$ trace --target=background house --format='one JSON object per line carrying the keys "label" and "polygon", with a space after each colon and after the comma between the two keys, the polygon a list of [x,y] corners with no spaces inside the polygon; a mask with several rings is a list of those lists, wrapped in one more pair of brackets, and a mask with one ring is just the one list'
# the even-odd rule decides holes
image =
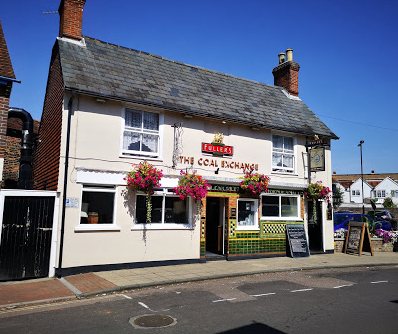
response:
{"label": "background house", "polygon": [[[391,198],[396,205],[398,205],[398,173],[383,173],[377,174],[373,172],[372,173],[363,175],[364,183],[364,199],[367,206],[370,208],[369,199],[377,199],[377,206],[381,207],[386,197],[387,198]],[[332,178],[333,180],[333,185],[340,188],[343,192],[343,206],[351,205],[355,206],[357,204],[362,203],[362,189],[361,174],[333,174]]]}

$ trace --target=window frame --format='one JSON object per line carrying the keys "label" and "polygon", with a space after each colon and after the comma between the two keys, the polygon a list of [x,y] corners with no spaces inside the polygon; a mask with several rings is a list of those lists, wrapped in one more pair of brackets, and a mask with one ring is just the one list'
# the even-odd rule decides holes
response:
{"label": "window frame", "polygon": [[[239,231],[259,231],[260,229],[258,216],[259,218],[259,201],[258,199],[250,198],[239,198],[237,199],[236,214],[236,230]],[[249,225],[239,225],[239,201],[245,201],[254,202],[254,205],[256,209],[255,211],[255,215],[254,220],[255,224],[251,226]]]}
{"label": "window frame", "polygon": [[[283,133],[272,133],[271,138],[271,173],[279,174],[292,175],[297,175],[297,138],[298,137]],[[284,152],[284,147],[281,152],[274,151],[274,138],[275,136],[291,138],[293,139],[293,153],[288,152]],[[286,168],[282,166],[274,166],[273,163],[273,153],[290,154],[293,156],[293,166],[290,170],[290,168]],[[284,143],[284,138],[283,141]]]}
{"label": "window frame", "polygon": [[192,221],[193,221],[192,215],[193,211],[193,201],[191,197],[187,197],[187,202],[188,210],[187,214],[188,218],[188,223],[184,224],[168,223],[165,222],[165,207],[166,197],[171,197],[178,198],[179,196],[173,193],[171,188],[162,188],[155,191],[153,196],[163,196],[162,205],[162,223],[136,223],[136,214],[137,196],[147,196],[144,192],[137,191],[135,195],[135,204],[132,230],[180,230],[193,229]]}
{"label": "window frame", "polygon": [[[146,157],[150,158],[161,159],[162,156],[163,138],[164,114],[153,110],[150,111],[143,109],[132,107],[124,107],[122,110],[122,115],[120,139],[120,156],[127,157]],[[123,148],[124,144],[124,135],[125,131],[133,133],[145,134],[158,136],[158,152],[148,152],[132,150],[126,150]],[[140,112],[142,116],[141,130],[126,126],[126,111],[131,111]],[[159,118],[159,127],[158,131],[148,130],[143,129],[143,124],[144,116],[143,118],[144,113],[157,114]]]}
{"label": "window frame", "polygon": [[[386,196],[386,190],[375,190],[375,198],[385,198]],[[380,193],[380,197],[379,195]]]}
{"label": "window frame", "polygon": [[360,190],[355,190],[355,189],[351,191],[351,195],[354,196],[360,196]]}
{"label": "window frame", "polygon": [[[118,196],[117,195],[118,191],[117,190],[117,185],[94,184],[85,183],[81,185],[81,192],[79,204],[79,215],[78,220],[79,218],[78,224],[74,230],[77,231],[119,231],[122,229],[116,224],[117,200]],[[80,213],[82,209],[83,197],[83,193],[86,192],[92,192],[113,193],[114,195],[113,209],[112,218],[112,224],[81,224],[81,218]]]}
{"label": "window frame", "polygon": [[[286,221],[298,221],[298,220],[302,221],[301,214],[301,197],[300,195],[288,194],[261,194],[261,215],[260,220],[265,220]],[[279,197],[279,213],[278,217],[274,216],[262,216],[263,198],[264,196],[271,197]],[[283,197],[287,197],[296,198],[297,200],[297,216],[295,217],[284,217],[280,214],[282,214],[282,209],[281,198]]]}

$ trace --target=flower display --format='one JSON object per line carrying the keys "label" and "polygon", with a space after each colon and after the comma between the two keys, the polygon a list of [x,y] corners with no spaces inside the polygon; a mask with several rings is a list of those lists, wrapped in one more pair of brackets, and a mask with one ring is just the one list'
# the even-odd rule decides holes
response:
{"label": "flower display", "polygon": [[240,178],[244,180],[240,182],[240,187],[247,193],[254,195],[259,195],[263,192],[267,192],[268,191],[269,177],[265,176],[264,174],[254,173],[253,174],[253,170],[246,170],[245,168],[244,172],[244,176],[240,177]]}
{"label": "flower display", "polygon": [[187,198],[188,196],[192,196],[195,200],[200,200],[205,197],[206,197],[208,190],[210,186],[206,180],[204,179],[194,171],[192,174],[190,174],[181,170],[180,174],[181,176],[178,183],[178,186],[172,190],[179,196],[179,198],[183,200]]}
{"label": "flower display", "polygon": [[396,243],[398,240],[398,231],[386,231],[382,229],[377,229],[376,232],[377,236],[384,239],[382,240],[385,242],[389,242]]}
{"label": "flower display", "polygon": [[322,185],[322,181],[319,181],[315,183],[310,183],[306,189],[304,190],[304,194],[307,198],[314,199],[322,199],[320,200],[327,199],[328,203],[329,202],[330,196],[331,191],[329,187],[326,187]]}
{"label": "flower display", "polygon": [[160,170],[145,161],[137,165],[132,165],[134,166],[133,170],[128,173],[124,179],[127,183],[127,186],[133,189],[138,191],[142,191],[147,194],[146,202],[147,206],[147,213],[146,222],[151,224],[151,218],[152,202],[151,197],[154,193],[154,189],[160,187],[160,181],[163,176],[162,170]]}
{"label": "flower display", "polygon": [[330,199],[330,195],[331,191],[330,188],[322,185],[322,181],[319,181],[315,183],[310,183],[307,188],[304,189],[304,194],[308,199],[312,199],[313,203],[313,218],[315,223],[317,223],[317,213],[316,204],[317,200],[322,200],[326,199],[329,204]]}

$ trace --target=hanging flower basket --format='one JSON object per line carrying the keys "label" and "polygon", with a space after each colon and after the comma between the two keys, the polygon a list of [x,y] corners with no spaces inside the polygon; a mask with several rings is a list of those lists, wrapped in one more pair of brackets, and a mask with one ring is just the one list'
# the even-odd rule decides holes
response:
{"label": "hanging flower basket", "polygon": [[330,188],[322,185],[322,181],[319,181],[315,183],[310,183],[307,188],[304,189],[304,195],[308,198],[306,199],[311,199],[313,202],[313,218],[315,223],[317,223],[317,215],[316,204],[317,200],[325,200],[325,198],[329,204],[330,199],[330,195],[331,191]]}
{"label": "hanging flower basket", "polygon": [[134,166],[133,170],[128,173],[124,179],[127,183],[127,186],[137,191],[143,191],[147,195],[146,199],[147,209],[146,223],[151,223],[151,213],[152,205],[151,198],[154,192],[154,189],[160,187],[160,181],[163,176],[162,171],[150,164],[145,161],[137,165],[132,165]]}
{"label": "hanging flower basket", "polygon": [[240,182],[240,186],[244,192],[245,192],[251,195],[257,196],[261,194],[263,192],[268,192],[268,186],[270,178],[262,174],[257,173],[253,173],[253,170],[246,170],[245,168],[244,172],[244,176],[240,177],[240,178],[244,180]]}
{"label": "hanging flower basket", "polygon": [[181,170],[180,174],[181,176],[178,182],[178,186],[172,190],[179,196],[179,198],[183,200],[190,196],[194,199],[198,201],[198,212],[199,214],[201,200],[207,195],[210,186],[206,180],[204,179],[194,171],[192,174],[190,174]]}

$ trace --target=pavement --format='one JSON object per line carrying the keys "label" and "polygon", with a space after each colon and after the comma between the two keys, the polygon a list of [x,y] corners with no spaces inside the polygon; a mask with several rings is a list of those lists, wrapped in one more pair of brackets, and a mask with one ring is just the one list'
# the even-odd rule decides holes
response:
{"label": "pavement", "polygon": [[0,309],[7,309],[29,305],[47,303],[73,299],[79,299],[91,296],[100,295],[128,290],[172,284],[184,283],[212,279],[279,272],[334,268],[361,267],[388,266],[398,266],[398,252],[377,252],[372,256],[366,252],[361,255],[340,253],[312,255],[307,258],[276,257],[231,261],[210,261],[203,263],[173,265],[99,272],[74,275],[60,278],[46,278],[20,281],[0,282]]}

